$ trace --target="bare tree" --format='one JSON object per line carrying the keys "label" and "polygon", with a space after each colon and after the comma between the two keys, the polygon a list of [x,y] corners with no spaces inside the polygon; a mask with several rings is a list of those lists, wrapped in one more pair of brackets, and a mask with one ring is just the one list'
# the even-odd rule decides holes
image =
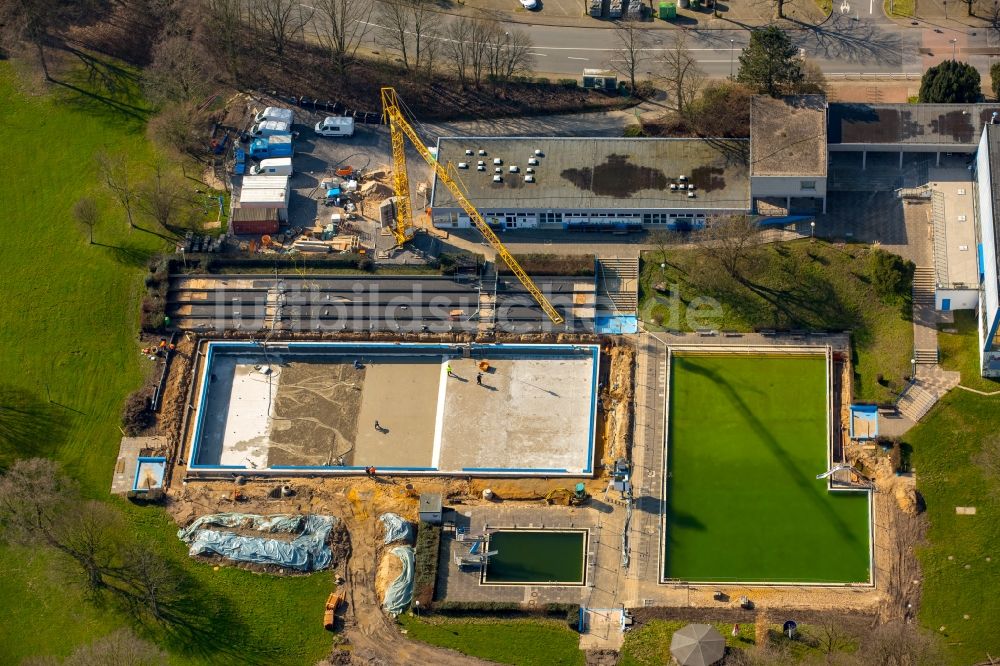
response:
{"label": "bare tree", "polygon": [[502,24],[496,23],[490,31],[487,42],[488,46],[487,58],[488,72],[491,79],[494,83],[507,84],[514,76],[526,74],[532,71],[534,64],[534,58],[531,54],[533,43],[530,37],[525,31],[518,29],[506,30]]}
{"label": "bare tree", "polygon": [[414,69],[429,76],[432,72],[436,56],[440,50],[439,45],[440,35],[437,28],[440,16],[432,10],[431,0],[408,0],[412,21],[412,27],[414,51]]}
{"label": "bare tree", "polygon": [[200,108],[193,102],[183,102],[165,107],[148,122],[147,131],[154,143],[178,154],[189,156],[202,163],[207,153],[207,146],[205,140],[206,132],[209,122],[210,112]]}
{"label": "bare tree", "polygon": [[672,104],[672,108],[683,116],[687,116],[691,109],[692,102],[696,99],[698,92],[705,80],[705,74],[698,65],[688,45],[687,31],[674,31],[673,41],[670,47],[661,52],[659,59],[661,74],[659,78],[665,85],[667,89],[668,104]]}
{"label": "bare tree", "polygon": [[828,657],[843,651],[854,643],[852,636],[848,633],[838,624],[834,622],[828,622],[823,624],[814,631],[819,650]]}
{"label": "bare tree", "polygon": [[133,215],[138,196],[138,192],[133,178],[132,167],[127,158],[123,153],[110,154],[100,150],[95,156],[99,172],[106,187],[110,191],[121,208],[125,211],[130,229],[136,227]]}
{"label": "bare tree", "polygon": [[270,42],[276,55],[281,56],[292,39],[298,34],[302,33],[305,27],[311,20],[313,13],[311,5],[302,4],[294,0],[251,0],[250,6],[252,23]]}
{"label": "bare tree", "polygon": [[901,622],[892,622],[878,627],[867,639],[863,640],[859,654],[864,656],[864,663],[879,664],[886,666],[930,666],[943,663],[941,651],[936,638],[920,630],[917,626]]}
{"label": "bare tree", "polygon": [[744,270],[749,259],[759,244],[760,230],[756,222],[746,215],[726,215],[714,217],[708,220],[703,235],[705,242],[702,250],[712,259],[731,277],[738,280],[742,279]]}
{"label": "bare tree", "polygon": [[659,228],[651,231],[648,236],[648,241],[652,244],[656,246],[659,252],[661,264],[667,262],[667,251],[670,246],[676,243],[680,240],[680,235],[678,232],[664,228]]}
{"label": "bare tree", "polygon": [[205,67],[205,57],[188,37],[177,35],[170,35],[159,41],[153,48],[152,63],[143,71],[142,78],[143,89],[149,99],[160,104],[167,102],[186,101],[204,96],[209,89],[210,76]]}
{"label": "bare tree", "polygon": [[357,50],[370,27],[374,5],[369,2],[358,2],[351,0],[317,0],[313,25],[320,42],[328,51],[337,72],[343,76],[354,61]]}
{"label": "bare tree", "polygon": [[475,20],[465,16],[460,16],[450,23],[446,31],[445,53],[460,84],[463,89],[467,87],[470,73],[473,47],[472,38]]}
{"label": "bare tree", "polygon": [[119,576],[118,556],[120,549],[119,535],[123,533],[124,528],[120,514],[104,503],[95,500],[76,504],[71,512],[63,513],[55,523],[54,536],[56,549],[70,557],[81,567],[85,577],[86,588],[91,592],[96,592],[108,587],[108,577]]}
{"label": "bare tree", "polygon": [[94,229],[99,219],[99,213],[96,203],[92,197],[80,197],[74,204],[72,213],[75,219],[79,224],[87,230],[89,239],[89,244],[94,244]]}
{"label": "bare tree", "polygon": [[141,604],[157,620],[167,619],[166,613],[170,605],[178,600],[181,592],[178,575],[157,553],[142,545],[134,545],[125,550],[123,559],[124,565],[124,578],[129,581],[135,601]]}
{"label": "bare tree", "polygon": [[610,63],[611,69],[628,80],[631,94],[636,92],[637,76],[647,57],[648,40],[647,33],[636,21],[628,20],[623,20],[618,22],[614,31],[616,47],[612,53]]}
{"label": "bare tree", "polygon": [[157,164],[151,177],[140,185],[138,191],[138,204],[140,209],[152,220],[164,228],[168,228],[180,210],[182,202],[180,185],[165,170],[162,164]]}
{"label": "bare tree", "polygon": [[15,543],[52,545],[56,537],[56,525],[61,516],[68,512],[79,496],[79,487],[65,474],[57,463],[49,459],[33,458],[17,460],[0,479],[0,529],[5,540]]}
{"label": "bare tree", "polygon": [[53,40],[53,34],[66,28],[68,24],[88,14],[94,7],[97,1],[85,0],[0,0],[0,32],[8,44],[24,44],[34,49],[44,76],[46,80],[52,80],[49,72],[45,49]]}
{"label": "bare tree", "polygon": [[166,666],[169,662],[168,655],[151,643],[141,639],[127,629],[119,629],[87,645],[78,648],[63,662],[63,666],[115,666],[119,665],[138,666]]}
{"label": "bare tree", "polygon": [[230,76],[236,78],[239,74],[239,56],[242,51],[246,33],[245,14],[246,0],[203,0],[203,10],[194,14],[194,19],[199,26],[204,28],[203,39],[205,46],[223,60]]}
{"label": "bare tree", "polygon": [[795,92],[798,94],[824,94],[826,91],[826,79],[818,63],[812,60],[803,58],[801,65],[802,79],[795,84]]}
{"label": "bare tree", "polygon": [[410,59],[411,45],[413,40],[412,17],[408,0],[384,0],[379,4],[378,21],[383,27],[376,40],[380,45],[397,53],[402,61],[404,68],[410,71]]}
{"label": "bare tree", "polygon": [[489,36],[492,31],[499,30],[499,26],[496,22],[474,21],[470,33],[469,56],[470,73],[475,87],[479,89],[488,70],[490,49]]}

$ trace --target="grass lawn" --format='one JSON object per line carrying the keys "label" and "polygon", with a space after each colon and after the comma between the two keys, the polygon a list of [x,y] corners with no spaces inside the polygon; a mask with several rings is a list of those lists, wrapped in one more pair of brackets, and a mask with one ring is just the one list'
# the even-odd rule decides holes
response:
{"label": "grass lawn", "polygon": [[[652,620],[626,634],[622,648],[619,666],[661,666],[670,662],[670,644],[674,632],[686,626],[690,622],[667,620]],[[714,623],[715,627],[726,640],[728,646],[732,648],[747,648],[755,645],[755,624],[741,624],[739,634],[735,638],[731,634],[734,625],[727,623]]]}
{"label": "grass lawn", "polygon": [[[890,16],[913,17],[915,12],[915,0],[884,0],[884,8],[886,15]],[[958,6],[955,11],[959,11]]]}
{"label": "grass lawn", "polygon": [[[188,610],[192,621],[188,628],[137,627],[137,631],[167,648],[176,664],[311,664],[328,652],[331,640],[321,627],[322,604],[332,584],[328,575],[282,580],[227,568],[217,571],[189,560],[172,523],[161,509],[142,509],[107,497],[121,433],[117,427],[123,399],[150,371],[137,349],[138,308],[146,259],[164,243],[158,236],[129,229],[100,187],[91,158],[98,149],[126,151],[133,161],[149,164],[154,156],[144,136],[143,108],[127,72],[107,103],[79,90],[56,86],[54,94],[42,94],[40,84],[21,81],[10,61],[0,62],[0,95],[4,100],[8,170],[0,183],[0,201],[4,201],[9,238],[0,247],[5,307],[0,312],[0,367],[8,369],[0,380],[2,400],[20,405],[31,415],[16,436],[0,445],[0,466],[27,455],[58,458],[91,497],[107,499],[122,508],[131,532],[152,543],[182,567],[187,583],[198,590]],[[115,607],[95,608],[64,577],[48,554],[0,546],[5,571],[0,578],[0,663],[8,664],[36,654],[66,655],[78,646],[131,622]],[[75,200],[85,194],[97,197],[103,216],[94,234],[99,245],[90,246],[69,213]],[[73,77],[71,83],[82,88],[86,79]]]}
{"label": "grass lawn", "polygon": [[[728,277],[712,262],[707,262],[701,252],[689,249],[667,248],[665,262],[659,250],[644,253],[640,284],[640,316],[648,330],[691,330],[710,327],[718,330],[797,329],[852,331],[855,373],[854,394],[861,400],[889,401],[904,386],[903,377],[909,373],[912,350],[912,327],[908,295],[898,304],[884,303],[863,272],[866,245],[839,246],[823,242],[802,241],[765,245],[741,282]],[[703,299],[712,299],[721,306],[714,314]],[[887,388],[876,383],[879,373],[890,383]],[[677,298],[670,298],[670,288],[675,288]]]}
{"label": "grass lawn", "polygon": [[[998,450],[997,416],[1000,411],[1000,396],[986,397],[956,389],[949,393],[905,439],[913,448],[913,463],[917,476],[917,487],[926,501],[929,521],[928,544],[918,551],[924,578],[920,619],[928,629],[941,635],[951,663],[966,664],[985,661],[988,655],[1000,654],[1000,635],[995,630],[996,618],[1000,616],[1000,522],[1000,479],[985,473],[986,462],[992,460],[992,468],[997,469]],[[984,390],[997,390],[997,383],[979,378],[976,358],[977,338],[973,317],[967,313],[956,313],[956,324],[941,327],[958,329],[959,333],[938,335],[943,364],[950,369],[961,370],[963,384]],[[977,511],[975,516],[956,515],[955,506],[975,506]]]}
{"label": "grass lawn", "polygon": [[980,375],[980,359],[978,353],[977,317],[974,311],[956,311],[954,314],[955,320],[953,324],[940,324],[938,336],[939,355],[940,363],[949,370],[956,370],[961,372],[961,385],[986,392],[1000,391],[1000,380],[984,378]]}
{"label": "grass lawn", "polygon": [[584,654],[579,649],[579,635],[569,629],[564,621],[537,619],[485,620],[472,620],[435,617],[419,619],[407,614],[400,616],[399,620],[411,638],[431,644],[456,650],[465,654],[500,663],[524,666],[575,666],[585,664]]}
{"label": "grass lawn", "polygon": [[868,494],[827,491],[826,482],[814,477],[827,469],[826,441],[827,415],[825,358],[753,357],[718,354],[674,354],[671,362],[669,420],[669,469],[665,577],[691,581],[742,581],[863,582],[869,580]]}

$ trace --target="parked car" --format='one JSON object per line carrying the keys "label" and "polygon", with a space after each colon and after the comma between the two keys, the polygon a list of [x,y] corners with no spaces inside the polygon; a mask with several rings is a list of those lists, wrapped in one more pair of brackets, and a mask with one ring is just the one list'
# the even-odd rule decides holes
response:
{"label": "parked car", "polygon": [[354,131],[354,119],[349,117],[342,117],[330,116],[319,122],[315,126],[316,135],[327,137],[348,137],[353,135]]}
{"label": "parked car", "polygon": [[522,7],[528,10],[533,10],[537,8],[538,4],[537,0],[519,0]]}
{"label": "parked car", "polygon": [[285,134],[262,138],[254,139],[250,145],[249,154],[251,158],[258,159],[281,157],[291,157],[293,153],[293,145],[291,135]]}
{"label": "parked car", "polygon": [[292,157],[274,157],[270,158],[262,159],[258,165],[251,167],[250,171],[251,175],[264,175],[291,176],[293,173]]}
{"label": "parked car", "polygon": [[268,107],[254,116],[254,122],[257,123],[270,120],[287,123],[290,128],[294,123],[294,113],[292,109],[279,107]]}
{"label": "parked car", "polygon": [[287,123],[282,121],[266,120],[258,123],[251,128],[250,135],[254,137],[266,137],[285,134],[291,134],[291,126]]}

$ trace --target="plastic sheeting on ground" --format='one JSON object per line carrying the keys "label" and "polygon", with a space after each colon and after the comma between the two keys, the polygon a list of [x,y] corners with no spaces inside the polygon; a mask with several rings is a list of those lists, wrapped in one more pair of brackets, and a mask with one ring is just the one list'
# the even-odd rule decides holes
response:
{"label": "plastic sheeting on ground", "polygon": [[386,611],[393,616],[397,616],[407,608],[412,601],[414,576],[414,549],[409,546],[397,546],[390,551],[401,560],[403,567],[402,573],[387,588],[383,605]]}
{"label": "plastic sheeting on ground", "polygon": [[[214,553],[236,561],[275,565],[306,571],[322,570],[331,565],[332,553],[327,540],[338,519],[328,515],[264,515],[236,513],[222,513],[203,516],[197,519],[189,526],[178,531],[178,537],[190,546],[189,552],[191,556]],[[299,534],[291,541],[244,535],[211,527],[217,527],[257,531],[263,533]]]}
{"label": "plastic sheeting on ground", "polygon": [[384,513],[378,519],[383,523],[385,532],[384,543],[389,544],[398,541],[405,541],[408,543],[413,543],[413,525],[398,515],[393,513]]}

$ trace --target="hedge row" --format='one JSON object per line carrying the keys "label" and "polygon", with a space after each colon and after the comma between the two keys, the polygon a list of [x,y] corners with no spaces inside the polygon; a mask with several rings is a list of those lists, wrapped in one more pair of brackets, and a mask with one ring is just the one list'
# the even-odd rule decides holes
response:
{"label": "hedge row", "polygon": [[438,566],[440,545],[441,527],[425,522],[421,522],[418,527],[415,550],[415,566],[414,599],[420,602],[421,606],[428,607],[432,602],[435,589]]}
{"label": "hedge row", "polygon": [[[523,269],[530,275],[561,276],[595,276],[595,255],[523,254],[515,257]],[[511,270],[504,264],[498,264],[498,273],[506,275],[512,274]]]}
{"label": "hedge row", "polygon": [[564,620],[570,628],[576,630],[578,626],[580,608],[579,604],[551,603],[531,607],[509,602],[455,602],[443,601],[433,604],[433,613],[448,617],[499,617],[506,618],[529,617],[544,617]]}

